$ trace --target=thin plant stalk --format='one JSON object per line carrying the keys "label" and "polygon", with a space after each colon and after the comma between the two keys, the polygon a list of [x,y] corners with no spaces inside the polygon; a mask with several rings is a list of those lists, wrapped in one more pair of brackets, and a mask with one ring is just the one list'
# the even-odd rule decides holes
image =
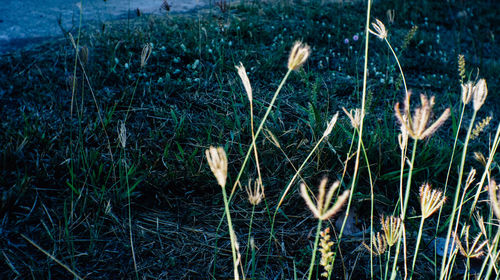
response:
{"label": "thin plant stalk", "polygon": [[[358,174],[360,157],[361,145],[361,141],[363,134],[364,121],[366,102],[367,83],[368,65],[369,36],[369,29],[371,10],[371,6],[372,0],[367,0],[367,8],[365,30],[365,43],[364,62],[363,85],[362,91],[361,110],[361,116],[359,126],[358,144],[357,145],[356,156],[351,188],[350,190],[351,194],[355,194],[355,188]],[[353,195],[350,195],[348,201],[347,205],[344,219],[337,239],[338,240],[335,252],[339,250],[342,236],[346,223],[349,213],[352,202]],[[333,267],[336,258],[336,254],[334,254],[332,262]]]}
{"label": "thin plant stalk", "polygon": [[389,265],[391,258],[391,247],[388,247],[387,254],[387,256],[385,268],[385,272],[384,279],[386,280],[388,275],[388,271]]}
{"label": "thin plant stalk", "polygon": [[[413,145],[412,155],[410,163],[410,167],[408,172],[408,176],[405,195],[403,206],[401,213],[401,223],[403,224],[405,219],[408,203],[411,185],[412,177],[413,173],[414,163],[418,141],[419,140],[415,139]],[[399,254],[400,249],[401,241],[403,234],[404,226],[401,226],[399,235],[400,237],[397,243],[396,248],[393,266],[390,279],[393,280],[396,278],[396,272],[397,262]]]}
{"label": "thin plant stalk", "polygon": [[251,217],[249,223],[249,229],[247,243],[245,257],[245,263],[244,261],[245,266],[246,266],[248,258],[248,255],[250,247],[251,234],[253,221],[255,210],[255,205],[252,205],[252,210]]}
{"label": "thin plant stalk", "polygon": [[263,118],[260,123],[254,138],[252,141],[251,145],[247,152],[244,160],[232,188],[231,193],[229,197],[229,202],[231,201],[232,197],[245,168],[253,148],[255,144],[255,142],[261,131],[264,125],[264,124],[268,117],[280,92],[285,83],[289,76],[292,71],[292,69],[288,69],[278,88],[275,92],[273,97],[269,105]]}
{"label": "thin plant stalk", "polygon": [[238,271],[238,259],[236,249],[236,238],[233,227],[230,214],[229,207],[229,203],[225,188],[222,188],[223,197],[224,201],[224,207],[228,225],[231,243],[231,247],[233,260],[233,264],[234,274],[237,275]]}
{"label": "thin plant stalk", "polygon": [[[454,143],[453,145],[452,152],[448,168],[444,187],[443,193],[446,193],[449,177],[453,163],[454,157],[459,136],[459,132],[460,132],[466,105],[466,104],[462,102],[463,106],[461,111],[460,118],[456,134],[455,135]],[[440,221],[440,220],[443,208],[440,208],[438,213],[438,217],[436,226],[436,230],[435,234],[437,237]],[[435,250],[435,259],[434,263],[435,269],[435,273],[437,273],[437,250]]]}
{"label": "thin plant stalk", "polygon": [[394,50],[386,37],[385,39],[384,39],[392,53],[398,65],[401,75],[403,82],[403,83],[405,90],[405,94],[407,94],[408,93],[407,86],[404,73],[403,72],[401,65],[397,56]]}
{"label": "thin plant stalk", "polygon": [[417,238],[415,251],[413,260],[412,264],[412,268],[410,276],[410,280],[411,280],[413,275],[417,258],[419,249],[419,247],[422,235],[425,218],[422,215],[420,224]]}
{"label": "thin plant stalk", "polygon": [[308,279],[309,280],[311,279],[315,263],[315,260],[319,238],[321,230],[322,220],[320,219],[318,219],[318,224],[316,234],[315,241],[312,254],[310,266],[309,268]]}
{"label": "thin plant stalk", "polygon": [[128,214],[129,238],[134,267],[136,278],[137,279],[139,279],[139,275],[138,272],[136,259],[134,245],[133,238],[132,225],[131,204],[130,191],[130,187],[128,175],[128,169],[126,161],[127,157],[125,148],[123,148],[124,157],[125,165],[124,163],[125,171],[125,177],[127,188],[127,194],[128,210]]}
{"label": "thin plant stalk", "polygon": [[474,210],[479,198],[479,196],[482,190],[482,187],[485,181],[488,174],[498,147],[500,143],[500,124],[499,124],[494,138],[493,143],[488,159],[487,163],[479,184],[474,199],[469,215],[472,216],[473,210]]}
{"label": "thin plant stalk", "polygon": [[463,174],[468,145],[470,137],[473,127],[477,112],[475,109],[467,132],[462,155],[461,161],[459,169],[458,178],[452,211],[448,228],[442,261],[440,277],[440,280],[442,280],[446,273],[442,274],[445,270],[449,243],[452,229],[454,222],[455,214],[457,210],[457,206],[461,187]]}

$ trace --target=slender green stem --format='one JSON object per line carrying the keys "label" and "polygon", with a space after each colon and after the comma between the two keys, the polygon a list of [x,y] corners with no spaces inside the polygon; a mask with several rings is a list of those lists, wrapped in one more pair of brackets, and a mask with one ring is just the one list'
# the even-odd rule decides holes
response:
{"label": "slender green stem", "polygon": [[[365,30],[365,43],[364,62],[363,85],[362,91],[361,110],[361,118],[359,126],[358,144],[357,145],[356,156],[354,170],[352,177],[352,182],[350,190],[351,195],[349,197],[344,218],[337,240],[338,240],[335,252],[337,252],[340,247],[342,235],[348,218],[353,197],[355,192],[355,188],[357,180],[359,168],[360,155],[362,138],[363,134],[366,100],[367,85],[368,63],[369,37],[369,27],[371,10],[371,6],[372,0],[367,0],[367,8]],[[336,257],[337,253],[335,253],[332,262],[333,267]]]}
{"label": "slender green stem", "polygon": [[233,263],[235,279],[237,279],[236,275],[238,274],[238,265],[236,247],[236,237],[233,228],[230,214],[229,209],[229,203],[225,188],[222,188],[222,190],[224,202],[225,213],[227,218],[228,228],[230,236],[232,253],[233,259]]}
{"label": "slender green stem", "polygon": [[261,121],[254,138],[248,150],[239,172],[233,185],[229,199],[230,202],[232,198],[232,197],[245,168],[248,161],[256,140],[260,133],[264,125],[264,124],[268,117],[281,90],[289,76],[292,71],[290,68],[285,75],[274,95],[270,103],[262,120]]}
{"label": "slender green stem", "polygon": [[315,263],[315,260],[319,238],[321,230],[322,220],[320,219],[318,219],[318,224],[316,234],[315,241],[313,249],[311,261],[309,269],[308,278],[308,280],[310,280],[311,279]]}
{"label": "slender green stem", "polygon": [[389,265],[391,258],[391,247],[389,247],[387,251],[387,257],[386,261],[385,270],[384,280],[386,280],[388,275],[388,271]]}
{"label": "slender green stem", "polygon": [[408,90],[407,91],[407,86],[404,73],[403,72],[401,65],[397,56],[391,45],[387,39],[388,38],[385,38],[385,42],[386,42],[394,57],[398,65],[402,78],[405,90],[405,94],[407,94]]}
{"label": "slender green stem", "polygon": [[245,257],[245,261],[244,263],[246,267],[248,257],[249,247],[251,236],[252,226],[255,210],[255,205],[252,206],[252,211],[250,220],[249,225],[249,229],[247,243]]}
{"label": "slender green stem", "polygon": [[445,270],[449,244],[451,233],[454,223],[455,214],[457,210],[457,206],[462,182],[463,173],[469,140],[473,127],[477,111],[474,111],[467,133],[462,154],[461,162],[459,169],[458,178],[452,211],[448,228],[442,261],[440,277],[440,280],[446,275]]}
{"label": "slender green stem", "polygon": [[[409,197],[410,191],[413,172],[414,167],[414,163],[418,141],[416,138],[414,141],[411,160],[410,163],[410,167],[408,172],[408,176],[405,195],[402,212],[401,213],[401,224],[404,225],[404,224]],[[404,226],[401,226],[399,235],[400,237],[397,242],[394,260],[393,266],[390,279],[392,280],[396,278],[396,270],[398,259],[400,249],[401,241],[403,234]]]}
{"label": "slender green stem", "polygon": [[418,234],[417,238],[416,247],[415,249],[414,256],[412,264],[412,268],[410,276],[410,280],[411,280],[413,275],[417,258],[419,249],[419,247],[422,235],[425,218],[422,216],[421,220]]}
{"label": "slender green stem", "polygon": [[131,208],[130,187],[128,175],[128,169],[126,161],[127,157],[126,156],[126,152],[125,147],[123,150],[124,154],[125,176],[127,188],[128,209],[128,214],[129,218],[128,222],[129,230],[129,238],[131,247],[131,251],[133,260],[136,279],[139,279],[139,275],[138,272],[136,259],[134,245],[133,241],[132,222]]}

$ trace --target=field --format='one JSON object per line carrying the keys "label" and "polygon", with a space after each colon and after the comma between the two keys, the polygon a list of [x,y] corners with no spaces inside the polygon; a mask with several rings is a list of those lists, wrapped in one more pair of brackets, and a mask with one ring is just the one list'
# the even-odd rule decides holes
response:
{"label": "field", "polygon": [[300,1],[245,1],[234,3],[221,1],[202,10],[186,14],[143,15],[139,11],[132,19],[73,26],[62,38],[0,56],[0,279],[448,279],[494,279],[499,276],[500,202],[495,180],[500,181],[499,131],[500,12],[495,1]]}

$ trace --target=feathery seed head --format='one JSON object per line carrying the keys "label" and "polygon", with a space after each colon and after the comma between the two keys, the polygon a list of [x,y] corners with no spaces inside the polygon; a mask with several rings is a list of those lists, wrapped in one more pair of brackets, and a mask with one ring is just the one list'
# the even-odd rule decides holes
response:
{"label": "feathery seed head", "polygon": [[362,117],[361,110],[362,109],[356,108],[357,109],[352,109],[349,111],[347,111],[344,107],[342,108],[344,112],[348,117],[350,120],[351,126],[356,129],[358,129],[360,125]]}
{"label": "feathery seed head", "polygon": [[487,164],[487,162],[485,156],[480,152],[474,152],[474,159],[480,163],[481,165],[486,166]]}
{"label": "feathery seed head", "polygon": [[372,248],[364,243],[362,243],[364,247],[374,255],[380,255],[384,254],[387,248],[387,242],[384,235],[381,235],[380,231],[379,233],[378,231],[374,239],[373,237],[372,244]]}
{"label": "feathery seed head", "polygon": [[337,121],[339,112],[338,114],[338,111],[332,118],[328,124],[327,128],[324,132],[323,137],[325,137],[329,135],[333,129]]}
{"label": "feathery seed head", "polygon": [[288,64],[288,68],[291,70],[298,70],[301,66],[301,65],[305,63],[310,54],[310,47],[306,44],[302,44],[302,42],[298,41],[296,41],[293,46],[289,56]]}
{"label": "feathery seed head", "polygon": [[426,219],[429,217],[437,210],[446,202],[446,198],[441,191],[437,190],[433,190],[427,182],[421,186],[420,191],[420,200],[422,215],[422,219]]}
{"label": "feathery seed head", "polygon": [[498,220],[499,218],[500,220],[500,201],[499,203],[500,198],[500,194],[498,191],[498,186],[495,181],[491,179],[487,187],[488,188],[490,203],[494,213]]}
{"label": "feathery seed head", "polygon": [[306,186],[302,183],[300,187],[301,195],[305,201],[307,206],[311,210],[315,217],[321,220],[326,220],[330,218],[334,215],[341,209],[343,205],[347,200],[349,196],[350,192],[349,190],[344,191],[338,198],[336,202],[330,207],[330,203],[336,190],[339,186],[340,182],[338,181],[332,184],[325,198],[325,188],[328,180],[325,177],[321,182],[319,187],[319,191],[316,206],[313,202],[307,190]]}
{"label": "feathery seed head", "polygon": [[373,34],[379,38],[383,40],[386,39],[388,34],[384,24],[378,19],[377,20],[376,18],[374,23],[372,23],[372,26],[375,31],[369,29],[369,32]]}
{"label": "feathery seed head", "polygon": [[385,238],[389,247],[391,247],[399,240],[401,225],[401,218],[392,216],[388,217],[386,217],[382,216],[381,219],[380,224],[381,222],[383,233],[384,231]]}
{"label": "feathery seed head", "polygon": [[264,188],[262,183],[260,179],[255,180],[255,181],[252,188],[252,183],[251,179],[250,179],[247,186],[246,187],[245,186],[248,197],[249,202],[254,206],[259,204],[264,196]]}
{"label": "feathery seed head", "polygon": [[242,63],[240,62],[241,63],[237,66],[235,66],[242,81],[250,103],[252,103],[253,98],[251,85],[249,79],[247,75],[246,70]]}
{"label": "feathery seed head", "polygon": [[473,88],[473,106],[475,111],[478,111],[484,103],[488,93],[487,84],[485,80],[486,79],[480,79]]}
{"label": "feathery seed head", "polygon": [[320,241],[320,247],[319,251],[321,252],[321,257],[320,264],[324,269],[325,270],[321,275],[326,278],[331,274],[333,268],[332,263],[334,252],[331,251],[331,247],[332,247],[334,243],[330,240],[330,228],[326,228],[325,230],[320,233],[321,238]]}
{"label": "feathery seed head", "polygon": [[124,148],[126,147],[127,136],[127,133],[125,123],[121,122],[120,121],[120,126],[118,130],[118,138],[119,142],[123,149]]}
{"label": "feathery seed head", "polygon": [[432,125],[428,126],[429,120],[432,114],[432,108],[435,102],[433,96],[429,99],[423,94],[420,95],[421,101],[421,107],[415,109],[413,117],[410,117],[410,98],[411,92],[408,92],[405,98],[403,113],[400,110],[400,104],[396,102],[395,109],[395,113],[397,118],[401,125],[401,130],[407,132],[409,136],[416,140],[421,140],[431,136],[446,120],[450,115],[450,108],[447,108],[437,120]]}
{"label": "feathery seed head", "polygon": [[210,146],[210,148],[205,151],[206,157],[211,170],[216,178],[219,185],[223,188],[225,188],[227,177],[227,173],[228,163],[226,154],[223,147],[216,147]]}
{"label": "feathery seed head", "polygon": [[152,52],[153,47],[151,43],[146,43],[148,44],[145,44],[142,50],[141,55],[141,63],[140,65],[142,69],[145,65],[146,65],[149,58]]}
{"label": "feathery seed head", "polygon": [[468,83],[462,84],[461,83],[462,93],[462,101],[464,105],[468,104],[471,100],[473,96],[473,85],[471,81],[466,82]]}
{"label": "feathery seed head", "polygon": [[481,257],[484,253],[483,249],[484,247],[488,242],[488,240],[483,241],[482,243],[478,244],[481,236],[482,236],[482,232],[479,232],[479,233],[474,239],[471,245],[469,239],[469,234],[470,226],[465,227],[465,249],[464,247],[458,236],[453,231],[453,235],[456,242],[458,246],[460,252],[464,257],[469,258],[477,258]]}

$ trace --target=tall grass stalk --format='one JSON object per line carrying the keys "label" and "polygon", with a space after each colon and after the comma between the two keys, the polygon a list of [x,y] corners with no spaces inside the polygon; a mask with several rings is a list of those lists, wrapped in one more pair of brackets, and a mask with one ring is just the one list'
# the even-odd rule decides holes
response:
{"label": "tall grass stalk", "polygon": [[[338,240],[335,252],[336,252],[340,249],[341,240],[342,236],[346,223],[349,213],[352,202],[352,198],[354,193],[358,174],[361,146],[361,142],[363,134],[366,101],[367,89],[368,62],[369,38],[369,28],[371,13],[371,8],[372,0],[367,0],[367,7],[365,29],[365,47],[364,58],[362,98],[361,103],[361,115],[359,127],[358,144],[357,143],[356,156],[354,170],[352,178],[352,182],[350,190],[351,194],[349,197],[346,209],[345,215],[337,240]],[[332,262],[332,266],[334,265],[337,253],[335,253]]]}
{"label": "tall grass stalk", "polygon": [[284,77],[280,83],[277,90],[276,90],[270,103],[267,109],[265,114],[260,123],[254,138],[247,152],[239,172],[236,178],[232,188],[231,193],[228,200],[230,202],[233,196],[239,181],[242,175],[248,161],[251,153],[255,144],[255,142],[261,131],[264,125],[264,124],[268,117],[280,92],[285,83],[293,69],[288,69]]}
{"label": "tall grass stalk", "polygon": [[[409,197],[410,191],[413,172],[415,157],[417,148],[418,140],[414,139],[412,154],[410,162],[410,165],[408,173],[408,177],[405,192],[405,196],[403,204],[403,207],[401,211],[401,217],[400,215],[402,225],[404,224]],[[391,273],[391,280],[396,279],[396,271],[399,253],[400,252],[401,238],[405,239],[403,236],[404,227],[405,226],[401,226],[400,231],[400,237],[397,243],[393,265]]]}
{"label": "tall grass stalk", "polygon": [[463,173],[467,151],[469,141],[477,113],[477,110],[474,110],[465,140],[464,147],[462,153],[461,161],[459,169],[458,177],[458,181],[456,187],[453,206],[450,218],[446,239],[443,255],[441,267],[440,280],[444,279],[446,265],[446,261],[449,247],[449,243],[454,222],[455,214],[457,210],[457,206],[462,182]]}
{"label": "tall grass stalk", "polygon": [[315,261],[316,254],[321,230],[322,220],[320,219],[318,219],[318,223],[317,227],[315,240],[312,255],[311,262],[309,267],[308,280],[311,280],[312,278],[312,274],[314,269]]}

